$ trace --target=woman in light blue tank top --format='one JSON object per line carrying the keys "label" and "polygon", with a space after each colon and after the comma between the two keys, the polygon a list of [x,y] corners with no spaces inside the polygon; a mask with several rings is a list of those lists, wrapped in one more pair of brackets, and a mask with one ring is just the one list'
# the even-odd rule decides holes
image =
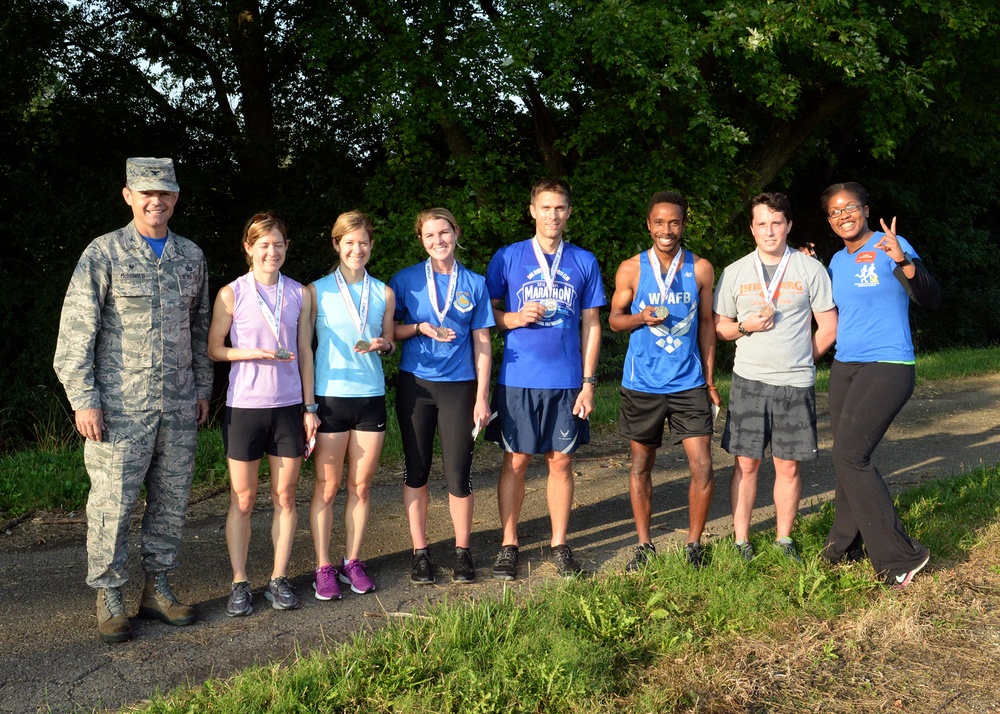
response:
{"label": "woman in light blue tank top", "polygon": [[[332,231],[332,241],[340,262],[334,272],[308,286],[307,291],[312,299],[312,321],[318,336],[313,384],[304,386],[306,409],[317,415],[319,422],[315,448],[316,479],[310,510],[310,526],[317,557],[314,588],[318,600],[340,599],[338,580],[360,595],[376,589],[358,556],[368,519],[370,482],[377,469],[385,435],[386,415],[381,357],[394,351],[393,332],[394,294],[386,284],[371,277],[365,269],[373,247],[371,222],[365,215],[355,211],[339,215]],[[334,499],[339,488],[346,461],[345,555],[338,565],[331,561],[330,548]]]}

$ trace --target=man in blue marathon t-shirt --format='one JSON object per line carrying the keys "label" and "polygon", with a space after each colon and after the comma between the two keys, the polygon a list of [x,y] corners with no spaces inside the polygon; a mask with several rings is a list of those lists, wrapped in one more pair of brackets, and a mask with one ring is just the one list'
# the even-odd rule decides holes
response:
{"label": "man in blue marathon t-shirt", "polygon": [[669,191],[654,193],[647,207],[647,226],[652,239],[652,248],[622,262],[617,273],[609,323],[614,332],[631,332],[623,371],[619,431],[631,444],[630,494],[639,544],[626,570],[639,570],[655,553],[650,533],[653,467],[657,450],[662,443],[665,419],[669,424],[673,444],[683,444],[692,478],[689,490],[689,528],[685,556],[694,567],[702,566],[703,552],[700,542],[715,488],[710,445],[714,427],[711,403],[717,407],[722,403],[714,384],[714,365],[716,342],[712,308],[714,270],[710,262],[681,247],[688,203],[681,194]]}
{"label": "man in blue marathon t-shirt", "polygon": [[495,578],[512,581],[516,576],[519,543],[517,525],[525,494],[525,474],[533,454],[545,454],[549,469],[547,494],[552,530],[552,558],[561,575],[572,576],[582,572],[566,543],[574,486],[571,464],[572,454],[578,446],[589,442],[589,415],[593,411],[595,375],[600,347],[599,308],[606,303],[600,269],[593,253],[563,241],[563,232],[572,210],[570,186],[562,179],[548,178],[537,182],[531,191],[530,212],[536,223],[536,236],[500,249],[489,263],[486,278],[497,327],[505,331],[505,347],[493,403],[494,418],[487,429],[487,439],[500,445],[505,452],[498,484],[498,502],[503,531],[502,547],[492,567]]}

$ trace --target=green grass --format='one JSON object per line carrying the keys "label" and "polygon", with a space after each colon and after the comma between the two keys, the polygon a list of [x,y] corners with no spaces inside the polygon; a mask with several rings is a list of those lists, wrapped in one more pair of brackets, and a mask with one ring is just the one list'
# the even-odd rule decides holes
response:
{"label": "green grass", "polygon": [[[507,592],[501,599],[435,606],[421,619],[407,620],[323,652],[310,653],[288,666],[256,667],[224,681],[209,681],[199,688],[157,698],[142,711],[161,713],[250,711],[255,712],[349,711],[354,712],[594,712],[666,710],[686,698],[684,691],[660,691],[648,674],[664,658],[679,660],[692,653],[710,651],[714,643],[798,619],[828,620],[894,594],[881,588],[866,563],[831,568],[817,558],[833,514],[829,507],[801,520],[796,532],[804,563],[792,564],[769,547],[774,531],[753,535],[759,555],[750,565],[742,564],[728,540],[711,547],[708,566],[697,572],[685,564],[680,552],[662,554],[640,575],[607,574],[595,579],[551,583],[522,598]],[[1000,468],[990,468],[922,486],[900,495],[898,505],[906,527],[930,547],[936,557],[964,558],[977,541],[977,532],[1000,517]]]}

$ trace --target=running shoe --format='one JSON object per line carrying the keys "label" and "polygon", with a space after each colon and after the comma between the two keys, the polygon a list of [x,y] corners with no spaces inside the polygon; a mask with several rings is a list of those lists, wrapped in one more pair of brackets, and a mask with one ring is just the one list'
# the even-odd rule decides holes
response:
{"label": "running shoe", "polygon": [[339,600],[343,597],[341,591],[338,581],[338,569],[330,563],[315,570],[315,579],[313,585],[315,591],[314,595],[315,599],[323,601],[335,600]]}
{"label": "running shoe", "polygon": [[351,590],[358,594],[365,594],[373,591],[377,588],[375,584],[365,572],[366,565],[357,559],[353,559],[349,561],[345,559],[342,563],[339,576],[340,582],[351,586]]}
{"label": "running shoe", "polygon": [[469,583],[474,582],[476,577],[475,564],[469,548],[456,547],[456,551],[453,572],[452,582],[461,583]]}
{"label": "running shoe", "polygon": [[518,547],[513,545],[504,545],[496,557],[492,569],[493,574],[496,579],[509,581],[516,579],[516,574],[518,559]]}
{"label": "running shoe", "polygon": [[584,571],[582,567],[574,560],[570,547],[564,544],[552,548],[550,559],[555,564],[560,575],[567,578],[581,575]]}
{"label": "running shoe", "polygon": [[696,569],[700,569],[704,564],[704,559],[705,555],[704,550],[699,542],[690,542],[685,545],[685,554],[687,562]]}
{"label": "running shoe", "polygon": [[751,562],[755,556],[753,545],[748,541],[744,541],[742,542],[736,542],[735,547],[739,556],[747,563]]}
{"label": "running shoe", "polygon": [[636,572],[642,570],[655,557],[656,553],[655,546],[651,543],[641,543],[635,550],[633,559],[626,564],[625,572]]}
{"label": "running shoe", "polygon": [[435,578],[433,566],[429,558],[428,550],[425,548],[415,550],[413,560],[410,576],[410,581],[415,584],[427,585],[434,584]]}
{"label": "running shoe", "polygon": [[248,581],[238,581],[231,584],[231,594],[227,605],[226,612],[227,616],[232,617],[247,616],[253,613],[251,588]]}
{"label": "running shoe", "polygon": [[278,610],[290,610],[299,608],[299,601],[292,590],[286,576],[280,576],[269,581],[264,591],[264,597],[272,603],[272,608]]}
{"label": "running shoe", "polygon": [[911,570],[902,574],[895,576],[891,586],[893,590],[901,590],[911,583],[912,579],[929,563],[929,552],[928,554],[921,563]]}
{"label": "running shoe", "polygon": [[773,545],[786,557],[796,562],[801,562],[801,559],[797,552],[793,541],[789,538],[774,541]]}

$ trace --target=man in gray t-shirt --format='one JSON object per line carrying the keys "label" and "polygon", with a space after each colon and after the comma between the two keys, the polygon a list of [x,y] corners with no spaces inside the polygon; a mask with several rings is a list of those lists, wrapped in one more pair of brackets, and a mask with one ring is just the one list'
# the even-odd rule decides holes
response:
{"label": "man in gray t-shirt", "polygon": [[837,315],[829,276],[820,262],[787,246],[791,208],[787,197],[779,193],[761,193],[751,203],[751,229],[757,249],[725,268],[714,293],[715,328],[719,339],[737,341],[729,408],[721,446],[735,456],[731,495],[737,549],[747,561],[754,556],[748,533],[756,494],[757,474],[769,443],[775,468],[774,500],[776,509],[777,545],[790,557],[797,558],[791,535],[800,495],[799,461],[817,458],[814,362],[832,346],[836,335]]}

